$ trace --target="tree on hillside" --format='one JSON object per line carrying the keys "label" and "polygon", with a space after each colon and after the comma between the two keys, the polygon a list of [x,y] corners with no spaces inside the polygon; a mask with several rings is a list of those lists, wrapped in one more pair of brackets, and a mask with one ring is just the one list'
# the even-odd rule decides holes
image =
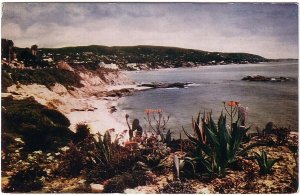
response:
{"label": "tree on hillside", "polygon": [[38,47],[35,43],[35,45],[32,45],[31,48],[32,55],[36,56],[37,54]]}
{"label": "tree on hillside", "polygon": [[25,66],[27,67],[31,66],[36,67],[36,57],[34,56],[29,48],[26,48],[20,52],[17,56],[17,58],[19,61],[23,61]]}
{"label": "tree on hillside", "polygon": [[1,39],[1,52],[2,58],[6,58],[9,62],[10,61],[14,59],[14,42],[11,40],[5,39]]}

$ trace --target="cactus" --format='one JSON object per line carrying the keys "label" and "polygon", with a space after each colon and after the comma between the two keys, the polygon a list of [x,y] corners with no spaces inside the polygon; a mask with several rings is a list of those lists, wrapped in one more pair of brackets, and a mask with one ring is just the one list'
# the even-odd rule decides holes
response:
{"label": "cactus", "polygon": [[139,123],[139,120],[135,118],[133,121],[131,127],[128,120],[129,116],[127,113],[125,116],[127,125],[129,129],[129,140],[132,141],[133,136],[133,132],[136,131],[138,132],[136,134],[141,137],[142,135],[143,130]]}

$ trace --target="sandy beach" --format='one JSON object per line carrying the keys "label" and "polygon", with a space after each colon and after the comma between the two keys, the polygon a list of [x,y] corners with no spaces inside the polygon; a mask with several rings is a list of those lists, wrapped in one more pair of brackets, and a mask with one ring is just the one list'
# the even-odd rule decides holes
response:
{"label": "sandy beach", "polygon": [[[70,129],[74,132],[76,128],[76,124],[81,123],[83,123],[88,124],[92,131],[92,133],[98,133],[96,132],[104,133],[106,130],[114,128],[116,132],[120,132],[128,128],[127,127],[125,120],[125,114],[123,117],[123,114],[117,108],[117,111],[112,113],[110,111],[110,107],[115,106],[116,106],[117,100],[116,98],[112,98],[106,97],[102,98],[90,97],[92,98],[88,98],[84,101],[96,109],[92,111],[73,111],[66,115],[66,116],[70,121],[71,124]],[[123,118],[123,123],[122,121]]]}

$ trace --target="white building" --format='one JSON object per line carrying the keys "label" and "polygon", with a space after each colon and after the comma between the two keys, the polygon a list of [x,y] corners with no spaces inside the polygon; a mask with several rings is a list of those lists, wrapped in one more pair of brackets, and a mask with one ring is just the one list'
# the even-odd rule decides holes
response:
{"label": "white building", "polygon": [[128,62],[127,67],[137,70],[141,70],[139,69],[141,68],[137,67],[137,63],[129,63]]}
{"label": "white building", "polygon": [[106,64],[103,62],[101,62],[98,64],[100,68],[114,69],[115,70],[119,69],[119,68],[116,64],[110,63],[112,64]]}

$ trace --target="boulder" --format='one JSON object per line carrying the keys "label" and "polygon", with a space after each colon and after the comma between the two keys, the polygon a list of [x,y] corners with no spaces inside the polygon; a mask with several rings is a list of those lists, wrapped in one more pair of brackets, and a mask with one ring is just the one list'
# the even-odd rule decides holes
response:
{"label": "boulder", "polygon": [[101,193],[103,191],[104,187],[103,185],[99,184],[90,184],[92,194],[93,193]]}

